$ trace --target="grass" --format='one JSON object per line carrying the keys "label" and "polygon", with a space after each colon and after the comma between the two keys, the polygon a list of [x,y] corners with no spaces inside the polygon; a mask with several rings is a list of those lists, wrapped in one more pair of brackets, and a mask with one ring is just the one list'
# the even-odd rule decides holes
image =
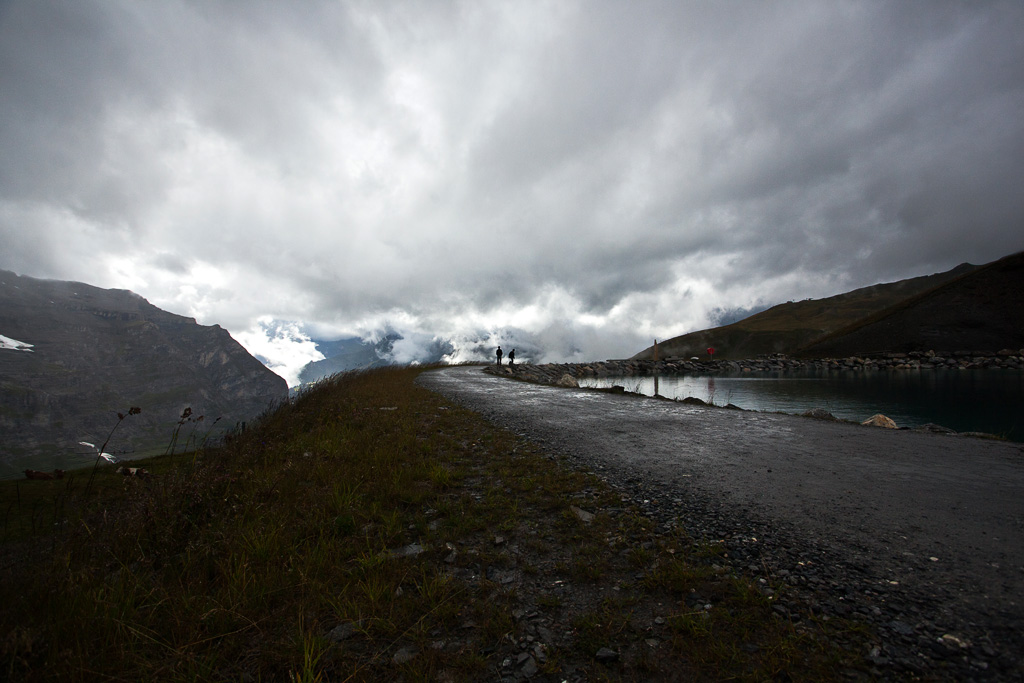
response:
{"label": "grass", "polygon": [[[749,580],[712,571],[714,554],[680,536],[664,536],[593,476],[573,470],[553,455],[414,384],[418,369],[384,369],[325,380],[220,448],[136,462],[153,473],[146,479],[126,478],[101,465],[88,492],[82,472],[60,481],[0,482],[0,509],[4,510],[0,582],[0,678],[12,680],[288,680],[293,681],[494,680],[515,672],[529,652],[542,676],[593,680],[712,680],[823,679],[851,666],[855,656],[829,645],[829,634],[807,617],[798,626],[773,616],[769,599]],[[687,606],[693,591],[712,602],[711,610]],[[619,653],[615,661],[594,659],[604,647]],[[572,507],[594,513],[585,522]]]}

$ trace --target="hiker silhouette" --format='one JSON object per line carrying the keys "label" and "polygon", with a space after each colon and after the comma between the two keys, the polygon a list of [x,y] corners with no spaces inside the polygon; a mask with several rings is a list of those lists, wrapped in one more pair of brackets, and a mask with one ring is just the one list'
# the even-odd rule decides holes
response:
{"label": "hiker silhouette", "polygon": [[501,347],[499,346],[496,351],[497,365],[501,366],[502,362],[502,358],[503,354]]}
{"label": "hiker silhouette", "polygon": [[508,356],[509,366],[514,365],[515,353],[515,349],[513,349],[509,352]]}

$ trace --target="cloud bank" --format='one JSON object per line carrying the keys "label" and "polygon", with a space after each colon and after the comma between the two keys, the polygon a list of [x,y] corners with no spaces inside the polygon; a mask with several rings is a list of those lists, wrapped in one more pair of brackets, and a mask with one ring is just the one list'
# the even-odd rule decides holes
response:
{"label": "cloud bank", "polygon": [[378,334],[389,325],[410,339],[465,339],[459,359],[483,352],[513,329],[546,360],[624,357],[659,339],[711,325],[718,311],[770,304],[988,261],[1024,248],[1024,193],[1019,192],[1024,147],[1024,6],[1017,2],[698,3],[694,2],[333,2],[287,3],[52,1],[0,4],[0,266],[20,273],[132,289],[163,308],[223,327],[286,375],[300,360],[315,358],[308,337]]}

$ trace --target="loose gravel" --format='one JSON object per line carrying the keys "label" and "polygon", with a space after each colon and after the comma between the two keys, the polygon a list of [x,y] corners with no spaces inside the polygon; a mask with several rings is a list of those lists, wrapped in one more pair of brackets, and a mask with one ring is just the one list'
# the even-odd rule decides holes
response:
{"label": "loose gravel", "polygon": [[724,546],[723,561],[767,585],[781,581],[789,588],[773,609],[788,617],[808,608],[818,616],[860,620],[879,637],[865,657],[878,677],[973,680],[1024,680],[1024,449],[1018,444],[958,436],[890,430],[795,416],[730,410],[588,390],[552,388],[490,376],[476,367],[454,367],[422,374],[419,382],[597,475],[644,511],[666,533],[682,529],[693,539]]}

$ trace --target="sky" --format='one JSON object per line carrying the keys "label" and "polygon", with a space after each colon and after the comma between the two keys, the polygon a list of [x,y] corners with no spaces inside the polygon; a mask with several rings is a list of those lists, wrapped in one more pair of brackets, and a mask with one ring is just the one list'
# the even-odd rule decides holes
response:
{"label": "sky", "polygon": [[445,1],[261,2],[94,0],[0,0],[0,267],[25,275],[133,290],[163,309],[223,327],[293,385],[302,364],[321,357],[312,340],[402,334],[395,358],[411,360],[434,339],[453,340],[453,361],[520,346],[537,362],[626,358],[659,340],[711,326],[740,311],[986,262],[1024,249],[1024,2],[868,1]]}

